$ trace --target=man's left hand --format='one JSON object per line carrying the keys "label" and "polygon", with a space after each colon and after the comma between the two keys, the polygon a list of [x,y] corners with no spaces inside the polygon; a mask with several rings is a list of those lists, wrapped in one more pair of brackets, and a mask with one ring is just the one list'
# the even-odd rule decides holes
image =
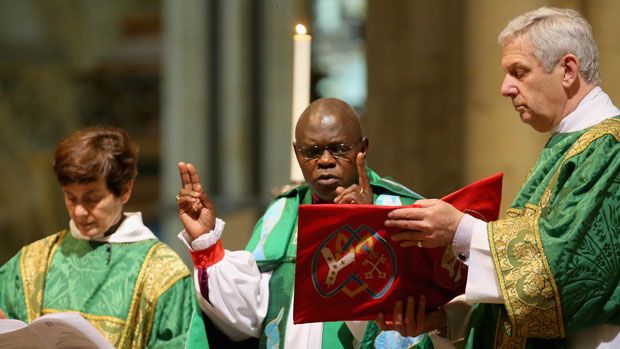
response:
{"label": "man's left hand", "polygon": [[392,210],[388,215],[388,219],[384,222],[386,227],[398,228],[402,230],[391,235],[392,241],[401,241],[401,246],[406,247],[415,246],[427,248],[433,248],[451,245],[458,226],[464,214],[453,206],[443,201],[436,199],[417,200],[414,207],[409,207]]}
{"label": "man's left hand", "polygon": [[347,188],[341,187],[336,188],[336,193],[338,194],[334,199],[334,203],[339,204],[373,204],[373,193],[369,181],[365,163],[366,155],[365,153],[359,152],[356,157],[356,164],[358,175],[358,184],[353,184]]}

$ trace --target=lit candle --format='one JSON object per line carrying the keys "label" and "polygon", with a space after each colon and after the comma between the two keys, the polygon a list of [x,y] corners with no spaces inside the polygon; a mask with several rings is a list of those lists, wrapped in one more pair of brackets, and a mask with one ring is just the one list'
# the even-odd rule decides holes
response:
{"label": "lit candle", "polygon": [[[292,118],[292,139],[295,140],[295,127],[298,119],[302,112],[310,104],[310,80],[311,58],[311,36],[306,33],[306,28],[299,23],[296,27],[296,33],[294,36],[294,51],[293,74]],[[304,181],[303,175],[296,159],[294,149],[291,154],[290,180],[295,183],[299,183]]]}

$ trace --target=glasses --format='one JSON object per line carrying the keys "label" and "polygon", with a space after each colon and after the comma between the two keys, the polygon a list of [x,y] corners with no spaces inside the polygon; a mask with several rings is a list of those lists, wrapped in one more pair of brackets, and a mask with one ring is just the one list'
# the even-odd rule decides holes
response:
{"label": "glasses", "polygon": [[360,139],[356,144],[336,143],[331,143],[327,145],[300,146],[297,148],[299,152],[304,158],[308,160],[317,159],[321,157],[325,150],[328,150],[330,154],[334,157],[341,158],[345,158],[349,155],[351,150],[362,140]]}

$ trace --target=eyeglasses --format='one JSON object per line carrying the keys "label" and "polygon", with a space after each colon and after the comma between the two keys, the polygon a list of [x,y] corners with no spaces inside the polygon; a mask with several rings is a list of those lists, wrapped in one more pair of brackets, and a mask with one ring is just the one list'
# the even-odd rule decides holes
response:
{"label": "eyeglasses", "polygon": [[349,153],[361,140],[355,144],[337,143],[331,143],[327,145],[300,146],[296,148],[303,157],[308,160],[317,159],[321,157],[325,150],[328,150],[333,157],[342,158],[346,158]]}

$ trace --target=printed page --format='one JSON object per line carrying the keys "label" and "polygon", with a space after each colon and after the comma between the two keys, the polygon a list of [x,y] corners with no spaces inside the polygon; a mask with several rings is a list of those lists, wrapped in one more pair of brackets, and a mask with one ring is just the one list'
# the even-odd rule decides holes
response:
{"label": "printed page", "polygon": [[112,345],[86,320],[78,313],[67,312],[63,313],[51,314],[41,317],[34,321],[28,326],[24,322],[17,320],[0,320],[0,349],[37,349],[41,348],[64,349],[115,349]]}
{"label": "printed page", "polygon": [[34,321],[30,324],[29,329],[34,332],[47,344],[49,348],[60,349],[78,348],[87,349],[115,349],[91,324],[78,313],[69,313],[59,313],[46,315]]}

